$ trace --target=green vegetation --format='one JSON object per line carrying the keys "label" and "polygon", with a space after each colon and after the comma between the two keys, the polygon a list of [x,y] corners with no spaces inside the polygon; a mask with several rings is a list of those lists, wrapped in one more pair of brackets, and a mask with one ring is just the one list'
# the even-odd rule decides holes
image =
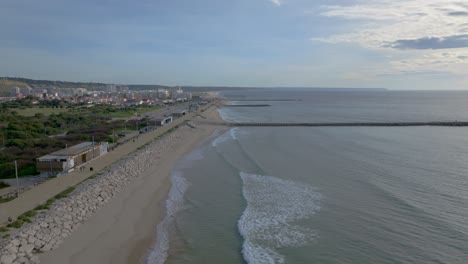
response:
{"label": "green vegetation", "polygon": [[0,189],[6,188],[10,186],[10,185],[4,182],[0,181]]}
{"label": "green vegetation", "polygon": [[57,199],[55,198],[50,198],[52,199],[48,199],[45,204],[37,206],[37,207],[32,210],[38,211],[41,210],[45,210],[49,209],[51,205],[55,203]]}
{"label": "green vegetation", "polygon": [[24,221],[22,220],[17,220],[7,225],[7,227],[14,228],[20,228],[24,223]]}
{"label": "green vegetation", "polygon": [[62,108],[36,107],[31,107],[33,108],[28,108],[20,109],[16,110],[18,115],[26,116],[30,116],[30,117],[40,114],[38,115],[43,115],[48,116],[52,114],[58,114],[67,111],[67,109]]}
{"label": "green vegetation", "polygon": [[[32,98],[25,98],[25,99],[4,103],[0,105],[0,146],[5,148],[0,153],[0,179],[11,178],[15,178],[15,170],[14,161],[17,160],[19,176],[36,175],[35,159],[63,148],[67,145],[71,146],[86,141],[91,141],[93,136],[95,141],[105,141],[112,142],[112,131],[123,129],[126,125],[124,120],[112,121],[105,117],[94,114],[92,109],[78,107],[64,106],[62,107],[70,107],[67,112],[53,113],[47,115],[43,113],[37,113],[33,116],[28,116],[18,115],[18,111],[22,111],[24,107],[28,109],[31,105]],[[56,102],[42,103],[45,105],[50,104],[61,104]],[[128,122],[129,127],[135,126],[133,122]],[[139,124],[142,127],[146,124]]]}
{"label": "green vegetation", "polygon": [[30,218],[36,215],[38,213],[30,209],[30,211],[28,211],[19,216],[18,215],[17,221],[13,222],[14,226],[11,226],[17,228],[19,228],[15,226],[21,226],[24,222],[30,223],[32,222]]}
{"label": "green vegetation", "polygon": [[31,210],[29,211],[28,211],[24,213],[20,216],[18,217],[19,219],[32,217],[36,215],[38,213],[32,210]]}
{"label": "green vegetation", "polygon": [[68,188],[55,196],[53,197],[58,200],[59,199],[66,197],[72,192],[74,191],[75,187],[70,187]]}
{"label": "green vegetation", "polygon": [[4,233],[9,231],[9,229],[5,227],[0,227],[0,233]]}
{"label": "green vegetation", "polygon": [[0,203],[5,203],[13,200],[17,197],[12,196],[14,197],[2,198],[0,198]]}
{"label": "green vegetation", "polygon": [[103,105],[98,105],[90,109],[92,114],[98,115],[101,116],[106,116],[120,118],[130,117],[136,115],[141,115],[147,112],[157,110],[161,108],[161,106],[145,106],[147,105],[136,106],[122,107]]}
{"label": "green vegetation", "polygon": [[10,237],[10,234],[9,233],[4,235],[1,237],[4,239]]}

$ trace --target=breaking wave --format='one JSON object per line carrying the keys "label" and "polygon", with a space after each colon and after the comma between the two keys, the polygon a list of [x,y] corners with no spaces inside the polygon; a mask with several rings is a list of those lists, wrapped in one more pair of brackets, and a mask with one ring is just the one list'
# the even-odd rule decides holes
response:
{"label": "breaking wave", "polygon": [[172,186],[166,201],[166,215],[162,221],[157,227],[157,232],[156,241],[149,254],[146,263],[149,264],[164,264],[168,256],[169,248],[170,244],[170,232],[174,223],[174,217],[176,213],[183,209],[184,203],[184,195],[187,190],[189,185],[186,179],[182,176],[180,172],[174,171],[172,177]]}
{"label": "breaking wave", "polygon": [[247,206],[238,222],[239,231],[244,239],[242,250],[243,257],[248,264],[263,264],[286,263],[285,257],[278,253],[276,249],[287,247],[295,247],[307,244],[313,240],[317,235],[316,231],[301,226],[294,223],[298,220],[305,219],[310,217],[320,210],[320,206],[321,194],[314,189],[304,184],[281,179],[275,177],[245,173],[241,171],[240,175],[243,182],[243,193]]}

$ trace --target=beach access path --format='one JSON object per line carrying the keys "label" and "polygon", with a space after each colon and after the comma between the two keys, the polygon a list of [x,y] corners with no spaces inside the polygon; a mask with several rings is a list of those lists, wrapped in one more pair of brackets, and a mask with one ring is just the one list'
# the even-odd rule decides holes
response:
{"label": "beach access path", "polygon": [[[99,172],[119,160],[123,157],[133,152],[142,146],[171,129],[195,117],[203,110],[212,107],[213,102],[199,109],[197,112],[190,113],[183,117],[177,119],[172,123],[141,135],[134,141],[129,141],[119,146],[105,155],[95,159],[85,164],[87,170],[83,171],[77,170],[49,180],[29,190],[22,193],[15,199],[9,202],[0,204],[0,224],[6,224],[9,217],[15,218],[25,212],[34,208],[68,188],[77,184]],[[92,166],[93,171],[89,171]]]}

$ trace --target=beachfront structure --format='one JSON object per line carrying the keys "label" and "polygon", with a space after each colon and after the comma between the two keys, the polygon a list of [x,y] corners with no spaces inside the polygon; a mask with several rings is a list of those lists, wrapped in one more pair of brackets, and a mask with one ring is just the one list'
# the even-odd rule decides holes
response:
{"label": "beachfront structure", "polygon": [[157,126],[163,126],[172,122],[173,120],[172,116],[168,116],[170,117],[161,117],[152,119],[148,122]]}
{"label": "beachfront structure", "polygon": [[175,118],[179,118],[186,115],[187,114],[187,110],[183,110],[181,111],[175,112],[171,115]]}
{"label": "beachfront structure", "polygon": [[93,159],[103,155],[107,153],[108,147],[108,142],[84,142],[77,145],[63,149],[41,157],[36,159],[36,163],[37,171],[41,173],[55,174],[72,171],[75,168]]}

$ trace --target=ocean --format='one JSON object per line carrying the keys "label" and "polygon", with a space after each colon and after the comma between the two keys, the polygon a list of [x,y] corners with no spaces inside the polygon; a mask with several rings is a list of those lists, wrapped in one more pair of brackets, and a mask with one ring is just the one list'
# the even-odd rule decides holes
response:
{"label": "ocean", "polygon": [[[280,263],[468,263],[468,128],[460,127],[244,127],[218,131],[198,148],[179,162],[172,174],[173,185],[166,204],[166,217],[158,226],[156,243],[147,262],[175,264],[190,263],[247,263],[251,264]],[[269,107],[226,107],[220,110],[222,117],[228,121],[316,122],[389,121],[468,121],[468,92],[436,92],[424,91],[412,92],[390,91],[329,92],[319,91],[267,89],[263,90],[223,92],[223,96],[232,104],[269,104]]]}

